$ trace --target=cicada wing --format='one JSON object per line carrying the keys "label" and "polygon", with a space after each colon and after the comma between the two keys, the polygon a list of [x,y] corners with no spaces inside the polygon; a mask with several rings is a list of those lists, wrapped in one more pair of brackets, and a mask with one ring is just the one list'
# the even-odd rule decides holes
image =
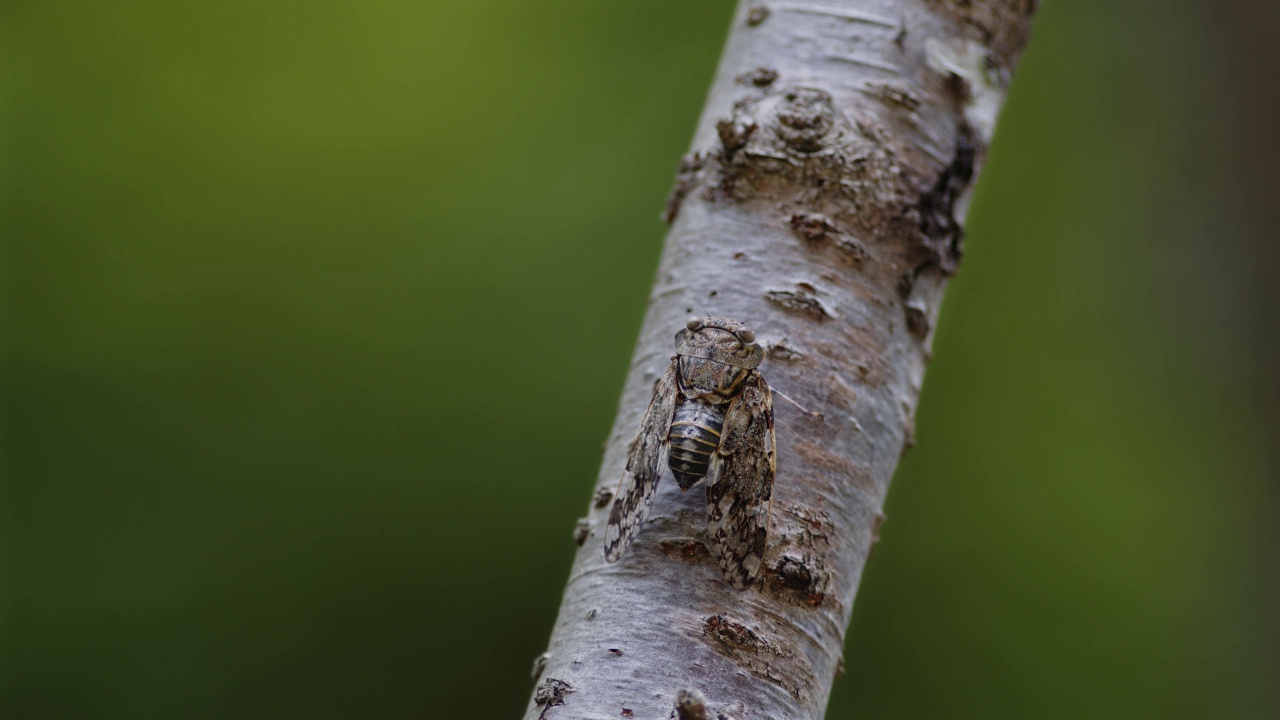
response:
{"label": "cicada wing", "polygon": [[720,444],[709,465],[707,495],[707,530],[710,549],[727,579],[737,590],[746,589],[758,575],[766,552],[770,502],[775,475],[775,439],[771,392],[760,373],[752,371],[739,394],[731,403],[727,411]]}
{"label": "cicada wing", "polygon": [[625,471],[616,494],[605,531],[604,550],[606,561],[611,562],[618,560],[635,537],[648,515],[658,484],[668,450],[668,437],[673,414],[679,399],[677,376],[677,359],[673,358],[665,373],[657,382],[649,405],[642,419],[639,431],[630,448]]}

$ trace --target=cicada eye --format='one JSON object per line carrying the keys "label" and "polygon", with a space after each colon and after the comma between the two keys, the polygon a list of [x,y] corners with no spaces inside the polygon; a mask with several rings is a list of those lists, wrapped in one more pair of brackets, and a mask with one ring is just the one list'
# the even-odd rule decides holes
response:
{"label": "cicada eye", "polygon": [[737,337],[744,343],[750,343],[755,341],[756,337],[755,333],[750,328],[744,328],[737,333]]}
{"label": "cicada eye", "polygon": [[686,326],[690,331],[695,331],[701,329],[703,325],[702,320],[696,317],[692,317],[687,321]]}

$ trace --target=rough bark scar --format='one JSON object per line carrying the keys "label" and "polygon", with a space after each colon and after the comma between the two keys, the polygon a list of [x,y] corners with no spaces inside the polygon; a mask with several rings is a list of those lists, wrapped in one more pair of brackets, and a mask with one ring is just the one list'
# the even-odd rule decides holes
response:
{"label": "rough bark scar", "polygon": [[820,608],[826,602],[830,578],[817,557],[805,552],[802,556],[784,555],[779,559],[778,563],[769,570],[766,577],[765,588],[774,595],[785,601],[810,608]]}
{"label": "rough bark scar", "polygon": [[892,107],[896,107],[909,113],[914,113],[922,104],[920,97],[907,87],[893,83],[875,83],[867,86],[867,93]]}
{"label": "rough bark scar", "polygon": [[747,84],[757,87],[766,87],[772,84],[778,78],[778,72],[772,68],[764,67],[757,67],[757,68],[737,76],[735,79],[738,83]]}
{"label": "rough bark scar", "polygon": [[585,518],[580,518],[577,522],[574,532],[574,540],[578,546],[582,546],[590,536],[593,526],[592,520]]}
{"label": "rough bark scar", "polygon": [[822,215],[814,213],[794,213],[790,219],[790,224],[794,232],[803,239],[815,243],[826,241],[834,234],[839,232],[832,221]]}
{"label": "rough bark scar", "polygon": [[830,516],[825,511],[813,511],[796,505],[786,507],[787,513],[801,522],[802,535],[798,540],[799,544],[806,547],[815,547],[816,540],[821,540],[825,544],[829,544],[829,535],[831,528]]}
{"label": "rough bark scar", "polygon": [[551,708],[564,705],[566,697],[576,690],[567,682],[553,678],[547,678],[538,688],[535,694],[535,704],[544,706],[539,715],[539,720],[544,720]]}
{"label": "rough bark scar", "polygon": [[906,321],[909,332],[917,339],[922,340],[927,337],[931,326],[926,308],[922,304],[916,303],[907,303],[905,307]]}
{"label": "rough bark scar", "polygon": [[805,353],[799,349],[791,346],[786,339],[784,339],[768,345],[768,353],[770,357],[785,362],[790,363],[799,362],[805,358]]}
{"label": "rough bark scar", "polygon": [[820,247],[828,244],[836,250],[841,260],[847,264],[856,267],[861,266],[868,256],[868,251],[861,243],[838,227],[832,220],[818,213],[797,212],[791,215],[789,223],[795,234],[815,247]]}
{"label": "rough bark scar", "polygon": [[986,2],[973,2],[969,0],[930,0],[930,4],[936,6],[939,12],[975,32],[983,43],[991,49],[995,61],[1007,69],[1011,67],[1023,50],[1030,37],[1031,19],[1039,4],[1038,0],[990,0]]}
{"label": "rough bark scar", "polygon": [[[926,267],[935,266],[945,275],[953,275],[958,269],[962,253],[963,227],[955,216],[955,202],[968,187],[973,177],[978,148],[972,130],[962,123],[958,129],[954,158],[938,176],[932,188],[922,194],[909,212],[917,218],[919,230],[917,246],[915,250],[917,257],[914,274],[918,276]],[[906,278],[908,292],[913,278]]]}
{"label": "rough bark scar", "polygon": [[702,542],[694,540],[684,541],[662,540],[659,545],[663,553],[673,559],[691,563],[703,562],[712,563],[713,559]]}
{"label": "rough bark scar", "polygon": [[770,11],[764,4],[756,4],[751,7],[747,14],[746,21],[749,26],[758,26],[768,18]]}
{"label": "rough bark scar", "polygon": [[814,290],[812,286],[805,284],[798,284],[796,290],[775,290],[766,292],[765,297],[768,301],[781,308],[790,312],[806,315],[816,320],[824,320],[834,316],[814,295]]}
{"label": "rough bark scar", "polygon": [[730,619],[717,613],[704,619],[703,638],[721,654],[737,662],[755,675],[778,685],[797,699],[802,699],[804,693],[800,685],[793,680],[778,675],[772,661],[777,660],[797,660],[793,652],[772,642],[745,624]]}
{"label": "rough bark scar", "polygon": [[735,152],[744,146],[757,129],[758,125],[754,123],[740,124],[732,120],[719,120],[716,126],[724,151],[726,160],[731,160]]}
{"label": "rough bark scar", "polygon": [[695,184],[698,171],[702,169],[705,160],[700,153],[694,152],[683,157],[677,172],[676,180],[663,212],[662,219],[669,224],[674,221],[684,200]]}
{"label": "rough bark scar", "polygon": [[789,557],[783,557],[774,569],[780,583],[785,587],[795,590],[807,590],[813,582],[813,575],[806,564],[800,559]]}
{"label": "rough bark scar", "polygon": [[731,655],[744,652],[759,653],[763,648],[767,647],[767,643],[761,638],[749,627],[720,615],[713,615],[706,618],[704,624],[705,628],[704,636],[714,640],[718,646]]}

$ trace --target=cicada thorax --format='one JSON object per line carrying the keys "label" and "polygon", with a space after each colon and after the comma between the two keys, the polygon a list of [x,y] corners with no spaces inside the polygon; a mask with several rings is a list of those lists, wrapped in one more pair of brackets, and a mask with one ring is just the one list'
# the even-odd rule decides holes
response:
{"label": "cicada thorax", "polygon": [[703,399],[715,404],[726,403],[736,395],[750,370],[711,359],[686,355],[680,355],[679,360],[679,376],[682,393],[687,397]]}
{"label": "cicada thorax", "polygon": [[681,356],[679,360],[679,380],[681,392],[686,398],[675,410],[670,428],[668,465],[681,488],[687,490],[706,476],[712,455],[719,446],[727,409],[750,370],[699,357]]}

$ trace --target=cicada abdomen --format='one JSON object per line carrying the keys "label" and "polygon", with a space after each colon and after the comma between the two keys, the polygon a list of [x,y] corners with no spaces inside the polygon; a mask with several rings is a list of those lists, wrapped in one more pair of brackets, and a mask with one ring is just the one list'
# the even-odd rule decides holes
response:
{"label": "cicada abdomen", "polygon": [[671,425],[669,439],[670,447],[668,465],[680,487],[687,490],[706,476],[712,456],[719,446],[724,423],[726,405],[717,405],[690,399],[676,409]]}

